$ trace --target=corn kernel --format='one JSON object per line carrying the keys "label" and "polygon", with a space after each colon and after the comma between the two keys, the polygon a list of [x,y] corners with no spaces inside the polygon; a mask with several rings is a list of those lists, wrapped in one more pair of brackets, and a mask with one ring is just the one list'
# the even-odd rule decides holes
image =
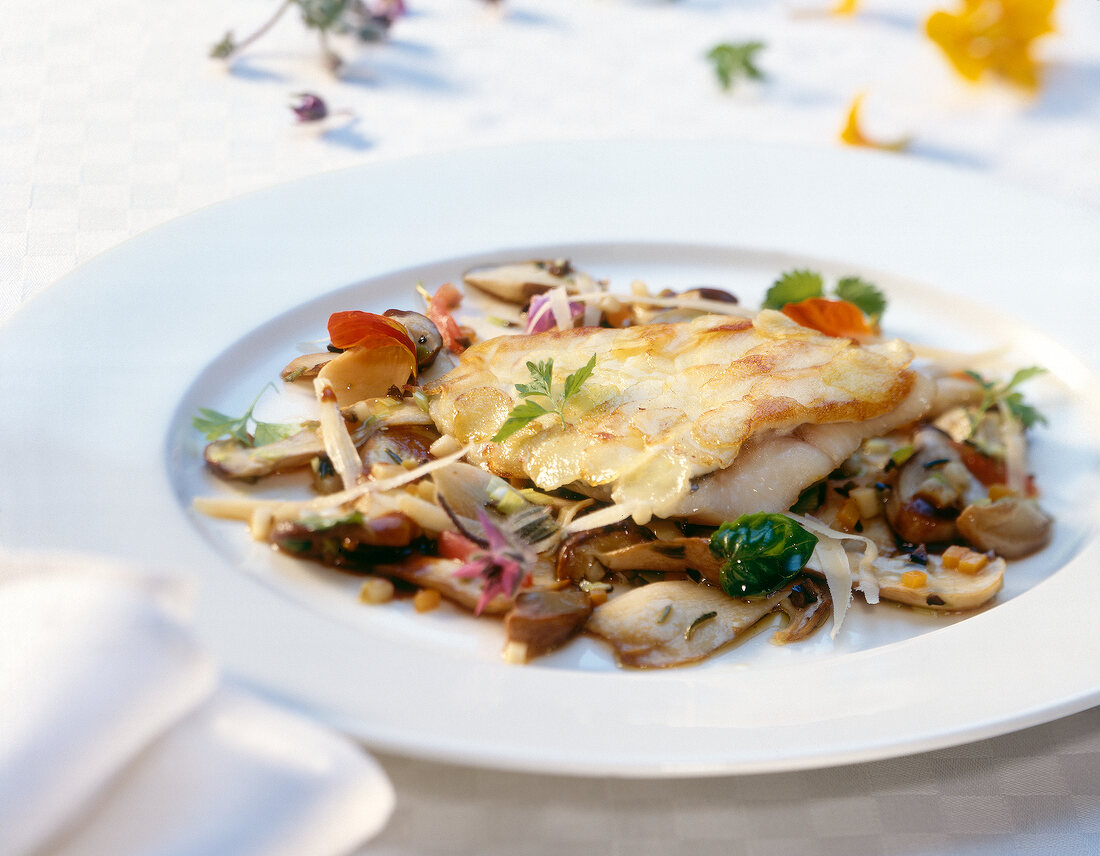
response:
{"label": "corn kernel", "polygon": [[961,545],[951,545],[943,552],[941,560],[943,569],[953,570],[957,568],[960,560],[971,550]]}
{"label": "corn kernel", "polygon": [[961,558],[958,564],[958,571],[962,573],[973,574],[977,574],[988,565],[989,559],[986,555],[978,552],[970,551],[967,556]]}
{"label": "corn kernel", "polygon": [[365,580],[360,588],[359,599],[362,603],[373,604],[379,604],[389,602],[394,597],[394,584],[389,580],[382,577],[372,577]]}
{"label": "corn kernel", "polygon": [[927,575],[924,571],[916,570],[910,570],[902,573],[900,577],[901,584],[905,587],[913,589],[918,589],[923,587],[927,581]]}
{"label": "corn kernel", "polygon": [[413,597],[413,605],[415,610],[422,613],[436,609],[441,604],[441,594],[437,591],[433,589],[419,589]]}
{"label": "corn kernel", "polygon": [[989,486],[988,491],[988,496],[991,501],[996,501],[1002,498],[1009,497],[1013,497],[1019,494],[1007,485],[998,483]]}
{"label": "corn kernel", "polygon": [[842,531],[849,532],[851,531],[860,518],[860,513],[859,506],[854,499],[848,498],[840,508],[833,522],[833,527]]}

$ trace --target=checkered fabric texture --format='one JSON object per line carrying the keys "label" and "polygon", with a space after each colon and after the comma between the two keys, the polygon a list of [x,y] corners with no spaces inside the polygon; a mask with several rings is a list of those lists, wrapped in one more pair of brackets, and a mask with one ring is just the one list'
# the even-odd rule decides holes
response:
{"label": "checkered fabric texture", "polygon": [[[1042,43],[1047,85],[1034,99],[992,86],[979,90],[960,84],[928,41],[914,34],[937,0],[866,0],[854,20],[824,16],[829,0],[679,0],[507,0],[498,6],[474,0],[408,0],[411,14],[397,22],[391,41],[352,53],[341,81],[321,69],[315,41],[290,14],[231,67],[207,58],[208,49],[230,28],[241,36],[270,16],[277,0],[50,0],[0,0],[0,323],[27,300],[84,261],[173,217],[257,188],[341,167],[458,147],[546,139],[597,139],[636,136],[737,139],[834,145],[850,99],[866,91],[866,120],[878,137],[914,136],[909,156],[958,164],[1100,209],[1100,2],[1061,0],[1058,35]],[[397,813],[388,828],[363,853],[405,856],[416,854],[703,854],[778,856],[816,854],[1048,854],[1100,854],[1100,708],[1048,724],[954,749],[836,769],[734,778],[657,781],[585,779],[482,770],[383,756],[398,791]],[[764,82],[722,93],[703,55],[717,40],[764,41]],[[287,106],[303,90],[323,95],[334,114],[319,125],[297,126]]]}

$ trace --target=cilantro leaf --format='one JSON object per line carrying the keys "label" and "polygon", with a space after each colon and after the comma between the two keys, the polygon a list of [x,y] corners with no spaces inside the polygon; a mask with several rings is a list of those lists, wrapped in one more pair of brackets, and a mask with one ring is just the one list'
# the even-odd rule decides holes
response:
{"label": "cilantro leaf", "polygon": [[766,292],[763,308],[779,310],[788,303],[794,303],[814,297],[822,297],[824,293],[824,284],[822,276],[816,272],[805,269],[795,269],[782,274]]}
{"label": "cilantro leaf", "polygon": [[875,321],[881,318],[887,304],[885,296],[875,285],[856,276],[849,276],[840,279],[837,283],[835,293],[838,298],[849,302],[857,306],[866,316]]}
{"label": "cilantro leaf", "polygon": [[[531,378],[531,383],[515,384],[518,395],[524,400],[515,405],[496,434],[491,438],[491,442],[499,442],[506,439],[534,420],[545,414],[557,414],[563,428],[567,426],[564,417],[564,406],[580,389],[593,373],[597,357],[594,353],[586,364],[566,378],[560,399],[556,399],[552,393],[553,359],[542,361],[537,364],[529,361],[526,365]],[[542,397],[549,401],[549,408],[531,398]]]}
{"label": "cilantro leaf", "polygon": [[765,45],[759,41],[747,41],[749,42],[732,43],[728,42],[715,45],[705,56],[712,63],[715,74],[721,87],[725,91],[730,90],[738,79],[762,80],[765,76],[755,63],[755,56]]}

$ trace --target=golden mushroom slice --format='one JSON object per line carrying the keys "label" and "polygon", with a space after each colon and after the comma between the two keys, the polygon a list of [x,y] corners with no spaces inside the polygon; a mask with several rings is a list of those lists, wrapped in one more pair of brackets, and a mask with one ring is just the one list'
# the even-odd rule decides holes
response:
{"label": "golden mushroom slice", "polygon": [[469,270],[462,276],[466,283],[509,303],[521,306],[526,305],[532,297],[556,287],[564,286],[569,293],[575,293],[582,289],[578,286],[579,277],[591,281],[590,277],[573,269],[568,259],[555,260],[537,260],[480,267]]}
{"label": "golden mushroom slice", "polygon": [[633,589],[608,601],[595,609],[585,629],[609,642],[623,665],[644,668],[677,666],[701,660],[736,639],[778,608],[791,591],[788,586],[768,597],[745,599],[731,598],[717,588],[688,581],[673,580],[654,583]]}
{"label": "golden mushroom slice", "polygon": [[[985,562],[977,561],[973,573],[944,567],[942,557],[929,555],[926,566],[916,565],[902,557],[878,557],[874,563],[874,573],[880,598],[917,607],[946,612],[972,610],[987,604],[1001,589],[1006,566],[1004,558],[993,558],[969,551],[972,556],[985,558]],[[858,558],[849,555],[854,575],[858,572]],[[864,583],[861,587],[866,591],[868,586]]]}

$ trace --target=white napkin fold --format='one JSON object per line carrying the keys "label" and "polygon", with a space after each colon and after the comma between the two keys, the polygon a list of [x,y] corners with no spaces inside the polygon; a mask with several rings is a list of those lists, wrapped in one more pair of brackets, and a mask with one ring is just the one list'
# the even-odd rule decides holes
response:
{"label": "white napkin fold", "polygon": [[141,573],[97,558],[0,555],[0,855],[48,853],[60,856],[187,854],[250,856],[338,856],[380,831],[393,808],[393,787],[375,760],[348,739],[232,686],[219,686],[217,669],[190,631],[187,621],[194,592],[186,579]]}

